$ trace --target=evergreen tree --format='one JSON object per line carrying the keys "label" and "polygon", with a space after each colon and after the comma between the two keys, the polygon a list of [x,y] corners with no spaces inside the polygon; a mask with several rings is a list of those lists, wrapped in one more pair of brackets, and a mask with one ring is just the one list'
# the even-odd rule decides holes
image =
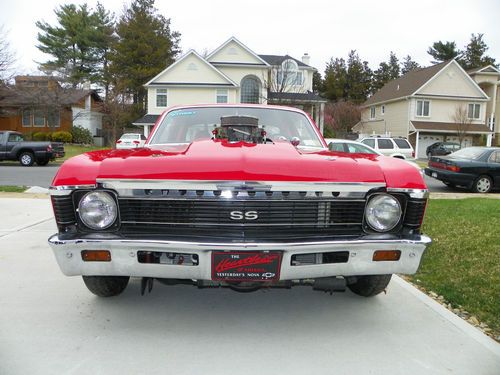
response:
{"label": "evergreen tree", "polygon": [[411,71],[421,68],[419,64],[417,62],[413,61],[410,55],[407,55],[403,60],[402,64],[401,73],[403,75]]}
{"label": "evergreen tree", "polygon": [[389,74],[390,80],[392,80],[400,77],[400,68],[399,61],[397,57],[394,52],[391,51],[390,54],[388,65],[389,70]]}
{"label": "evergreen tree", "polygon": [[388,82],[392,80],[396,79],[400,77],[400,66],[399,61],[395,53],[391,51],[388,62],[381,62],[378,69],[374,71],[373,78],[373,83],[372,81],[373,91],[375,92],[384,86]]}
{"label": "evergreen tree", "polygon": [[331,58],[325,69],[324,88],[324,94],[326,98],[333,101],[337,101],[341,99],[345,99],[347,95],[346,89],[347,81],[347,68],[345,60],[342,58],[337,58],[335,59]]}
{"label": "evergreen tree", "polygon": [[96,55],[98,62],[94,74],[96,82],[100,84],[104,88],[105,98],[107,98],[110,84],[112,79],[109,69],[109,62],[113,46],[116,41],[116,37],[114,33],[115,27],[114,15],[108,11],[99,3],[97,3],[96,9],[93,15],[95,27],[94,34]]}
{"label": "evergreen tree", "polygon": [[313,92],[316,93],[323,93],[324,91],[324,82],[322,77],[320,73],[319,72],[315,70],[313,73],[313,83],[312,81],[313,87]]}
{"label": "evergreen tree", "polygon": [[[99,10],[96,13],[85,4],[78,7],[73,4],[61,6],[55,10],[58,25],[53,26],[44,21],[39,21],[35,24],[40,30],[37,37],[39,43],[36,47],[46,54],[51,55],[53,59],[41,64],[41,69],[50,72],[55,72],[74,87],[85,81],[96,82],[98,78],[99,65],[102,64],[102,56],[98,53],[101,28]],[[98,8],[103,8],[98,4]]]}
{"label": "evergreen tree", "polygon": [[134,0],[121,17],[118,23],[116,31],[118,36],[118,41],[115,45],[115,50],[111,60],[111,73],[124,84],[129,94],[133,95],[134,103],[144,106],[145,102],[145,89],[143,85],[173,62],[179,51],[179,42],[180,34],[170,30],[170,20],[159,14],[154,5],[154,0]]}
{"label": "evergreen tree", "polygon": [[470,69],[480,68],[489,65],[495,65],[495,59],[491,57],[484,55],[489,48],[483,40],[483,34],[472,34],[469,44],[465,48],[461,62],[462,67],[467,70]]}
{"label": "evergreen tree", "polygon": [[348,56],[347,64],[346,87],[346,98],[355,103],[360,103],[366,100],[371,91],[371,82],[372,72],[366,61],[362,62],[357,53],[356,50],[351,50]]}
{"label": "evergreen tree", "polygon": [[431,62],[434,64],[438,63],[456,58],[459,59],[462,53],[461,51],[457,49],[455,42],[445,42],[440,41],[433,43],[432,47],[428,47],[427,53],[433,57],[436,60]]}

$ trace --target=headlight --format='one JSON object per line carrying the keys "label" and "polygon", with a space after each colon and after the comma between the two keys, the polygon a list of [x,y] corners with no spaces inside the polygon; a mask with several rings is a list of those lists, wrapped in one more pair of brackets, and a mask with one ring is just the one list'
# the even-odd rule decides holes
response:
{"label": "headlight", "polygon": [[80,201],[78,207],[78,211],[80,218],[85,225],[91,229],[100,230],[110,227],[115,221],[117,217],[117,206],[115,200],[111,197],[109,193],[97,191],[93,192],[90,192],[84,195]]}
{"label": "headlight", "polygon": [[398,223],[401,217],[401,213],[402,213],[400,204],[398,200],[392,196],[387,194],[379,194],[370,199],[366,207],[365,215],[366,221],[371,228],[380,232],[385,232],[394,228]]}

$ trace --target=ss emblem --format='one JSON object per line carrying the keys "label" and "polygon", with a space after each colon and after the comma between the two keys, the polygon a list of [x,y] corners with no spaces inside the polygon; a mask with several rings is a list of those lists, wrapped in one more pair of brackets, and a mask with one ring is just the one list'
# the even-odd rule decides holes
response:
{"label": "ss emblem", "polygon": [[258,219],[258,212],[256,211],[245,211],[247,212],[239,211],[231,211],[230,214],[230,219],[233,220],[254,220]]}

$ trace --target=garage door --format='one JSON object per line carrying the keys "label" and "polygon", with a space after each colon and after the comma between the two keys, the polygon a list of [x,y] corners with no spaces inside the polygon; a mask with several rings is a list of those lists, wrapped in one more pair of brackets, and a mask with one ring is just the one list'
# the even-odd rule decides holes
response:
{"label": "garage door", "polygon": [[426,150],[428,146],[432,145],[433,143],[443,141],[444,137],[440,135],[428,134],[420,134],[419,137],[419,144],[417,152],[417,158],[427,158],[426,154]]}

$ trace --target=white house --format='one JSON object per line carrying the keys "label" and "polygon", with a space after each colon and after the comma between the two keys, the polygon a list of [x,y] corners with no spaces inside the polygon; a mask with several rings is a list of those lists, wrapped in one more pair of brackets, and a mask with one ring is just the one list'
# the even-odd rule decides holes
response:
{"label": "white house", "polygon": [[301,61],[289,56],[267,55],[258,55],[235,38],[232,37],[204,58],[192,49],[144,85],[148,91],[148,109],[147,114],[132,124],[144,127],[144,134],[147,135],[159,116],[167,107],[185,104],[239,103],[284,104],[303,109],[311,114],[320,128],[323,129],[324,100],[312,92],[312,80],[315,69],[309,65],[309,56],[305,54]]}
{"label": "white house", "polygon": [[[500,71],[491,66],[469,72],[464,71],[455,59],[425,68],[412,71],[397,79],[389,82],[364,103],[361,121],[352,128],[361,135],[382,134],[408,137],[416,151],[417,157],[424,158],[427,147],[436,141],[450,141],[457,142],[460,136],[464,147],[483,143],[484,138],[487,144],[500,144],[500,129],[495,126],[495,120],[500,114],[500,95],[498,95],[500,80]],[[462,118],[457,114],[459,110],[462,114]]]}

